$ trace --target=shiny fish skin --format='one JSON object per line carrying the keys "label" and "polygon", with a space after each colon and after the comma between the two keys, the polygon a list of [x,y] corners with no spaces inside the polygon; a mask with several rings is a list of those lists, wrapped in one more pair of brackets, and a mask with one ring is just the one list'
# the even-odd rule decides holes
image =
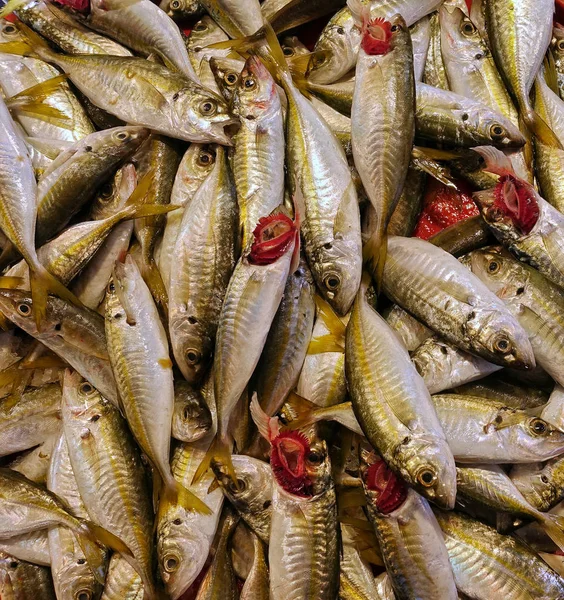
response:
{"label": "shiny fish skin", "polygon": [[564,99],[564,32],[561,27],[555,27],[553,30],[553,36],[551,42],[551,50],[554,58],[557,75],[557,83],[558,93],[561,99]]}
{"label": "shiny fish skin", "polygon": [[145,600],[145,594],[140,576],[127,561],[118,554],[113,554],[110,563],[104,589],[101,600]]}
{"label": "shiny fish skin", "polygon": [[3,600],[52,600],[56,600],[52,582],[49,571],[46,567],[39,566],[19,560],[1,551],[0,556],[0,593]]}
{"label": "shiny fish skin", "polygon": [[513,482],[529,503],[541,511],[547,511],[557,505],[560,501],[564,499],[564,458],[559,456],[544,463],[526,464],[522,464],[514,465],[510,472],[510,476]]}
{"label": "shiny fish skin", "polygon": [[[388,239],[388,254],[383,279],[383,291],[393,300],[447,340],[463,350],[469,351],[498,364],[530,369],[535,364],[531,346],[525,332],[501,301],[475,276],[470,273],[451,255],[427,242],[414,238],[402,238],[393,236]],[[502,338],[503,346],[497,349]]]}
{"label": "shiny fish skin", "polygon": [[262,27],[264,21],[258,0],[199,0],[208,13],[231,38],[235,38],[249,36],[253,34]]}
{"label": "shiny fish skin", "polygon": [[0,540],[0,551],[20,560],[43,566],[51,566],[51,558],[49,550],[47,534],[47,530],[38,530],[40,531],[28,533],[24,535],[11,537],[4,540]]}
{"label": "shiny fish skin", "polygon": [[433,336],[433,332],[428,328],[403,309],[394,303],[388,310],[382,311],[382,315],[390,327],[400,339],[409,352],[413,352],[429,338]]}
{"label": "shiny fish skin", "polygon": [[263,542],[258,536],[253,534],[253,539],[254,557],[252,567],[246,579],[240,596],[240,600],[269,600],[269,576],[268,567],[265,558],[265,547]]}
{"label": "shiny fish skin", "polygon": [[194,384],[207,372],[212,354],[222,305],[235,264],[236,241],[238,229],[237,204],[235,189],[224,149],[219,146],[216,151],[215,164],[210,174],[195,193],[184,213],[173,252],[176,262],[175,268],[171,270],[169,294],[169,331],[175,359],[186,380]]}
{"label": "shiny fish skin", "polygon": [[280,33],[288,30],[320,17],[338,10],[345,4],[344,0],[315,0],[311,2],[305,2],[302,0],[265,0],[261,5],[261,9],[264,19],[270,22],[276,33]]}
{"label": "shiny fish skin", "polygon": [[49,436],[43,443],[32,450],[18,457],[9,463],[9,468],[20,473],[33,482],[46,485],[48,471],[51,461],[52,455],[60,430],[60,428],[56,434]]}
{"label": "shiny fish skin", "polygon": [[[454,462],[424,382],[417,374],[406,350],[388,325],[369,305],[365,298],[365,290],[361,288],[354,305],[346,334],[345,361],[347,378],[354,411],[366,436],[390,467],[424,495],[441,506],[453,508],[456,492]],[[421,473],[428,471],[433,474],[432,486],[422,486]]]}

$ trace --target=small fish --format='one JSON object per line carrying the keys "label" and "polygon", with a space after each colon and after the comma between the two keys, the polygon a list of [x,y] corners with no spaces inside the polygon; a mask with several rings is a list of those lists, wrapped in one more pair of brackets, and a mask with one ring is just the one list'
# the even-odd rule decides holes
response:
{"label": "small fish", "polygon": [[194,389],[191,385],[184,381],[179,380],[174,382],[175,400],[172,424],[172,434],[176,439],[186,442],[193,442],[198,440],[205,436],[211,428],[212,424],[212,420],[210,411],[199,390]]}

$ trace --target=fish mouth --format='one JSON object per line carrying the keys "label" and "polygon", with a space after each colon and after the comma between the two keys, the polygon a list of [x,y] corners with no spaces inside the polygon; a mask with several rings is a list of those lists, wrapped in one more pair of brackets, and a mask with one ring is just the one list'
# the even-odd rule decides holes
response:
{"label": "fish mouth", "polygon": [[227,146],[233,146],[232,138],[236,134],[240,127],[240,123],[238,119],[232,118],[222,122],[214,124],[211,131],[212,142],[218,143]]}

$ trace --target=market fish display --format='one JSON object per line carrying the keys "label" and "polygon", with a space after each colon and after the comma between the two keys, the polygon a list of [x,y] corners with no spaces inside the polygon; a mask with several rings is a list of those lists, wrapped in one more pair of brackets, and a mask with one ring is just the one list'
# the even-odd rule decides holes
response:
{"label": "market fish display", "polygon": [[564,208],[564,30],[560,3],[552,0],[167,0],[9,0],[0,9],[0,316],[0,577],[1,600],[522,600],[563,600],[564,498]]}

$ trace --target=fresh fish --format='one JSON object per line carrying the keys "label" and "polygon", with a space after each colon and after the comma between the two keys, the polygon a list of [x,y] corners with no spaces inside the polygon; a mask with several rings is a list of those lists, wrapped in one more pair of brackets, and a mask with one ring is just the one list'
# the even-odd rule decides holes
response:
{"label": "fresh fish", "polygon": [[210,59],[216,56],[224,58],[230,53],[230,50],[213,48],[210,48],[211,45],[229,40],[228,36],[210,16],[205,15],[195,24],[186,43],[190,59],[195,70],[201,77],[202,63],[205,59]]}
{"label": "fresh fish", "polygon": [[547,511],[555,506],[564,499],[564,458],[557,457],[542,463],[526,464],[518,464],[513,466],[510,472],[510,476],[513,482],[528,502],[540,511]]}
{"label": "fresh fish", "polygon": [[51,557],[48,543],[47,530],[40,530],[35,532],[9,538],[0,541],[0,552],[8,554],[19,560],[30,562],[37,565],[46,566],[51,566]]}
{"label": "fresh fish", "polygon": [[45,485],[46,483],[49,466],[51,462],[51,456],[60,432],[60,429],[56,433],[50,436],[41,444],[32,450],[18,456],[12,461],[7,466],[11,469],[20,473],[28,479],[36,483]]}
{"label": "fresh fish", "polygon": [[239,85],[240,81],[241,72],[245,66],[245,62],[232,58],[212,56],[209,60],[210,68],[214,76],[216,84],[221,93],[227,102],[231,103],[235,93]]}
{"label": "fresh fish", "polygon": [[90,27],[120,41],[130,48],[144,55],[156,54],[162,59],[166,66],[181,73],[189,79],[199,84],[198,77],[189,59],[186,47],[179,28],[165,11],[149,0],[138,0],[133,3],[123,0],[115,0],[109,4],[101,0],[93,0],[90,4],[90,11],[87,22]]}
{"label": "fresh fish", "polygon": [[441,32],[442,30],[439,18],[439,13],[435,12],[429,16],[430,40],[423,73],[423,81],[427,84],[437,88],[447,90],[451,89],[448,79],[443,58]]}
{"label": "fresh fish", "polygon": [[527,546],[517,538],[498,534],[494,529],[460,513],[436,511],[436,516],[443,532],[457,587],[462,593],[476,600],[490,600],[498,595],[508,600],[547,600],[561,597],[564,593],[564,580],[549,567]]}
{"label": "fresh fish", "polygon": [[236,248],[238,227],[236,194],[224,149],[218,146],[213,170],[197,190],[184,212],[173,253],[177,261],[176,268],[171,269],[169,295],[169,332],[175,359],[186,380],[195,384],[207,372],[214,349],[215,339],[223,301],[236,260]]}
{"label": "fresh fish", "polygon": [[226,497],[251,529],[264,543],[268,544],[270,537],[271,513],[273,482],[272,470],[267,463],[249,456],[239,455],[233,455],[232,460],[237,482],[233,482],[225,466],[218,462],[212,462],[212,467],[217,481]]}
{"label": "fresh fish", "polygon": [[241,591],[240,600],[269,600],[269,572],[266,560],[265,544],[256,534],[252,534],[254,554],[252,567],[245,581],[245,583]]}
{"label": "fresh fish", "polygon": [[200,2],[214,21],[232,38],[236,38],[253,35],[263,26],[264,20],[261,11],[259,0],[200,0]]}
{"label": "fresh fish", "polygon": [[253,232],[262,217],[267,217],[284,201],[284,124],[280,100],[274,80],[258,57],[251,57],[246,62],[232,100],[232,112],[241,120],[241,127],[233,138],[233,148],[232,165],[240,213],[240,225],[242,232],[242,246],[245,251],[253,240]]}
{"label": "fresh fish", "polygon": [[300,0],[265,0],[261,5],[261,9],[264,19],[270,23],[277,34],[288,30],[328,14],[332,13],[340,8],[345,4],[345,0],[316,0],[312,1]]}
{"label": "fresh fish", "polygon": [[[327,124],[329,128],[341,145],[348,160],[352,157],[351,123],[350,118],[342,114],[316,97],[311,97],[311,103],[315,109]],[[364,193],[358,173],[354,167],[350,167],[351,175],[355,186],[359,195]]]}
{"label": "fresh fish", "polygon": [[386,258],[387,241],[386,232],[389,221],[401,195],[410,161],[415,131],[415,84],[413,70],[413,54],[410,34],[402,15],[394,15],[390,21],[370,20],[370,15],[366,12],[353,14],[357,23],[362,22],[362,35],[355,75],[355,87],[351,115],[353,158],[367,195],[376,212],[376,222],[365,252],[372,252],[370,267],[374,271],[379,288]]}
{"label": "fresh fish", "polygon": [[[56,595],[59,600],[70,598],[74,600],[80,600],[83,593],[83,598],[93,600],[99,597],[102,591],[102,586],[98,583],[92,570],[86,560],[77,538],[73,532],[64,527],[51,527],[48,532],[48,546],[51,558],[51,569]],[[59,496],[71,509],[74,515],[83,519],[87,519],[88,515],[79,491],[70,459],[66,438],[62,433],[58,438],[49,470],[47,484],[48,489]],[[103,555],[106,550],[100,549],[101,557],[106,568],[107,556]]]}
{"label": "fresh fish", "polygon": [[363,558],[360,551],[357,546],[353,531],[350,525],[341,524],[342,547],[342,553],[340,567],[340,579],[339,596],[340,600],[382,600],[378,592],[377,585],[370,566]]}
{"label": "fresh fish", "polygon": [[56,599],[50,574],[47,568],[19,560],[1,551],[0,556],[0,594],[3,599],[8,600],[37,600],[39,597],[42,600],[54,600]]}
{"label": "fresh fish", "polygon": [[38,388],[29,388],[17,398],[8,398],[0,402],[0,457],[29,449],[44,442],[48,438],[59,431],[61,424],[60,404],[61,400],[61,388],[56,383]]}
{"label": "fresh fish", "polygon": [[443,599],[455,600],[457,596],[456,587],[442,533],[435,517],[426,499],[405,485],[386,465],[382,459],[369,455],[361,464],[361,473],[364,491],[367,501],[367,512],[377,538],[384,562],[397,598]]}
{"label": "fresh fish", "polygon": [[0,310],[7,318],[65,360],[107,398],[117,405],[118,395],[107,352],[103,319],[96,313],[84,308],[79,308],[58,298],[49,297],[41,330],[38,330],[33,318],[33,302],[29,292],[2,289],[0,293]]}
{"label": "fresh fish", "polygon": [[480,357],[474,356],[455,347],[435,336],[432,336],[424,341],[412,354],[411,358],[417,370],[423,379],[428,390],[432,395],[484,377],[501,369],[502,367],[489,362]]}
{"label": "fresh fish", "polygon": [[123,558],[118,554],[112,555],[101,600],[144,600],[145,594],[141,578],[131,565]]}
{"label": "fresh fish", "polygon": [[175,400],[172,424],[172,436],[178,440],[186,442],[193,442],[198,440],[207,434],[212,425],[212,420],[210,411],[199,390],[195,389],[185,381],[177,380],[174,384]]}
{"label": "fresh fish", "polygon": [[[535,364],[532,348],[525,332],[500,299],[451,255],[427,242],[414,238],[405,238],[390,236],[388,243],[388,259],[384,270],[383,291],[395,302],[433,330],[445,340],[464,350],[471,352],[491,362],[502,365],[520,368],[532,368]],[[419,299],[425,297],[424,303]]]}
{"label": "fresh fish", "polygon": [[438,394],[431,397],[451,451],[458,463],[523,463],[547,460],[562,453],[564,446],[564,434],[540,418],[532,416],[525,411],[506,407],[499,402],[489,401],[479,397],[463,396],[456,394]]}
{"label": "fresh fish", "polygon": [[155,597],[155,586],[152,576],[152,544],[151,536],[153,516],[149,491],[141,457],[129,434],[125,421],[115,406],[106,400],[87,382],[77,374],[67,370],[64,377],[62,410],[65,436],[70,460],[79,492],[90,517],[93,521],[116,534],[129,548],[133,557],[130,562],[142,576],[146,594],[150,597]]}
{"label": "fresh fish", "polygon": [[456,490],[454,461],[424,382],[417,374],[407,352],[399,340],[383,319],[367,302],[363,285],[356,299],[346,333],[345,363],[349,390],[355,414],[367,438],[391,468],[425,496],[440,505],[449,508],[454,506]]}
{"label": "fresh fish", "polygon": [[397,305],[393,304],[388,310],[381,313],[389,326],[396,334],[409,352],[413,352],[429,338],[433,336],[433,332],[403,309]]}
{"label": "fresh fish", "polygon": [[315,293],[315,285],[306,261],[302,257],[299,268],[288,278],[282,299],[274,320],[271,326],[257,370],[256,389],[261,407],[270,416],[274,415],[281,407],[285,399],[298,382],[311,339],[316,309],[314,297]]}
{"label": "fresh fish", "polygon": [[217,149],[213,147],[209,147],[198,144],[191,144],[181,160],[174,181],[170,197],[170,203],[180,208],[167,216],[159,253],[158,264],[166,291],[170,289],[170,276],[174,259],[174,251],[184,212],[189,205],[197,190],[214,168]]}
{"label": "fresh fish", "polygon": [[544,405],[540,414],[541,418],[545,420],[560,430],[564,430],[564,423],[563,418],[564,412],[563,408],[564,404],[564,390],[561,385],[557,383],[552,392],[546,405]]}
{"label": "fresh fish", "polygon": [[425,16],[410,27],[410,34],[412,42],[413,52],[413,58],[414,78],[416,82],[421,82],[423,78],[425,65],[427,58],[431,35],[430,16]]}
{"label": "fresh fish", "polygon": [[477,215],[458,222],[444,229],[427,240],[457,257],[492,242],[494,238],[480,215]]}

